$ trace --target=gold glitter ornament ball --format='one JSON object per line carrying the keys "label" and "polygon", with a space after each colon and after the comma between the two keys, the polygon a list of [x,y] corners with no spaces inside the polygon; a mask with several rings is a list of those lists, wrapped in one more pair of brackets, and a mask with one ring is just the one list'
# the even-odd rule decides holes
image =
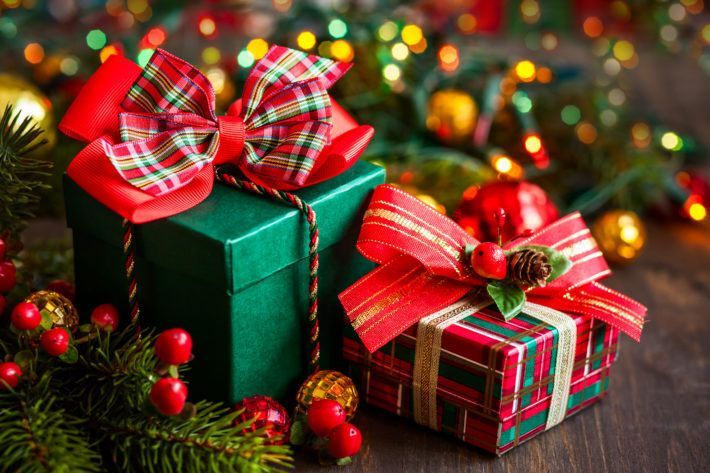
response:
{"label": "gold glitter ornament ball", "polygon": [[339,402],[345,410],[348,421],[354,416],[359,402],[359,396],[352,380],[347,376],[337,371],[329,370],[321,370],[309,376],[300,387],[296,397],[297,403],[296,414],[305,414],[312,401],[320,399],[330,399]]}
{"label": "gold glitter ornament ball", "polygon": [[42,290],[31,294],[25,301],[35,304],[41,312],[48,312],[55,327],[63,327],[73,332],[77,327],[79,323],[79,315],[77,310],[70,300],[58,293],[53,291]]}
{"label": "gold glitter ornament ball", "polygon": [[466,92],[454,89],[445,89],[432,94],[428,103],[428,113],[426,121],[427,128],[434,133],[443,141],[449,143],[461,142],[471,137],[476,124],[478,113],[478,108],[472,96]]}
{"label": "gold glitter ornament ball", "polygon": [[604,213],[595,221],[592,227],[592,232],[599,246],[607,260],[614,263],[626,263],[635,260],[643,250],[646,242],[646,231],[643,223],[635,212],[624,210],[612,210]]}
{"label": "gold glitter ornament ball", "polygon": [[35,86],[21,77],[11,74],[0,73],[0,114],[4,111],[6,105],[12,105],[15,112],[19,112],[21,120],[27,117],[31,118],[44,132],[37,140],[47,139],[48,143],[33,153],[38,156],[43,156],[50,152],[57,140],[57,132],[53,114],[52,105],[48,98]]}

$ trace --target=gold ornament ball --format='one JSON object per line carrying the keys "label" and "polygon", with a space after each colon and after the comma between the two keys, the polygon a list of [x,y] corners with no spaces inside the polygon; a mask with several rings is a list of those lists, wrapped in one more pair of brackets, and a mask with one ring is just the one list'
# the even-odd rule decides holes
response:
{"label": "gold ornament ball", "polygon": [[353,381],[347,376],[337,371],[329,370],[321,370],[309,376],[304,382],[299,389],[296,397],[297,405],[296,411],[300,414],[305,414],[312,401],[320,399],[330,399],[339,402],[345,410],[348,421],[354,416],[359,402],[359,397]]}
{"label": "gold ornament ball", "polygon": [[626,263],[635,260],[643,250],[646,242],[646,232],[645,227],[638,215],[631,211],[623,210],[612,210],[604,213],[595,221],[592,227],[592,232],[601,250],[608,261],[615,263]]}
{"label": "gold ornament ball", "polygon": [[61,326],[73,332],[77,327],[79,323],[79,315],[77,310],[71,301],[64,296],[54,291],[43,290],[31,294],[24,301],[34,303],[40,311],[49,313],[54,326]]}
{"label": "gold ornament ball", "polygon": [[31,117],[44,132],[38,140],[45,139],[49,142],[36,151],[35,155],[42,156],[49,152],[57,141],[57,133],[51,103],[47,97],[35,86],[21,77],[10,74],[0,74],[0,114],[8,104],[13,106],[14,110],[20,112],[20,119]]}
{"label": "gold ornament ball", "polygon": [[433,132],[443,141],[451,143],[463,141],[472,135],[477,121],[478,108],[472,96],[466,92],[454,89],[449,89],[436,92],[430,97],[428,105],[428,114],[426,122],[427,128]]}

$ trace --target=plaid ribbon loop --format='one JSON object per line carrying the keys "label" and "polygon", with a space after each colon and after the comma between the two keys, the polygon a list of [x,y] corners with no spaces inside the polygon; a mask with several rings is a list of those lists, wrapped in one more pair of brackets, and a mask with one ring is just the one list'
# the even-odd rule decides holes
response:
{"label": "plaid ribbon loop", "polygon": [[241,101],[231,107],[227,116],[218,118],[215,113],[215,93],[208,79],[192,65],[162,50],[157,50],[130,89],[121,106],[125,111],[120,113],[119,120],[121,143],[102,140],[103,149],[120,176],[132,185],[154,196],[161,195],[186,185],[206,166],[212,163],[234,162],[247,174],[265,182],[281,182],[288,186],[303,186],[314,167],[317,157],[330,142],[332,127],[332,106],[326,90],[349,69],[350,65],[274,45],[251,71],[246,81]]}

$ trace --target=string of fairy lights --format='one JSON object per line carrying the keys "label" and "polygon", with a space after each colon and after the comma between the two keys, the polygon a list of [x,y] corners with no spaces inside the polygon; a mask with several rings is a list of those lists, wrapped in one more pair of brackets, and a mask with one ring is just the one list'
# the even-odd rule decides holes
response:
{"label": "string of fairy lights", "polygon": [[[236,18],[252,15],[249,11],[232,13],[231,20],[224,17],[230,6],[218,2],[197,8],[189,2],[153,2],[146,0],[117,0],[79,2],[75,0],[0,0],[0,38],[21,43],[22,54],[37,84],[47,84],[57,76],[74,77],[91,70],[96,60],[103,62],[113,55],[127,55],[143,66],[156,49],[186,32],[200,36],[199,64],[213,85],[219,101],[224,105],[236,95],[235,77],[242,75],[268,51],[279,15],[288,16],[296,6],[291,0],[273,0],[269,12],[257,11],[260,16],[275,16],[261,35],[251,34]],[[452,118],[442,127],[442,113],[428,113],[424,126],[446,143],[455,145],[463,135],[484,152],[492,170],[515,179],[524,179],[527,167],[521,156],[488,144],[487,139],[493,117],[506,103],[511,104],[522,127],[522,150],[535,168],[544,169],[551,163],[548,149],[533,116],[535,101],[526,86],[550,84],[557,77],[553,67],[527,57],[521,57],[499,73],[491,76],[478,103],[453,90],[434,92],[429,99],[429,110],[453,107]],[[368,41],[376,41],[375,54],[380,65],[381,80],[392,94],[404,93],[408,87],[406,70],[418,55],[433,54],[441,73],[455,75],[468,60],[466,40],[484,32],[486,18],[474,11],[454,12],[445,26],[446,34],[436,31],[424,15],[411,14],[412,10],[404,9],[374,24]],[[619,80],[624,70],[638,68],[640,56],[630,34],[618,34],[613,22],[629,22],[638,9],[637,2],[614,0],[607,2],[611,20],[595,13],[579,19],[581,33],[591,42],[591,51],[599,58],[601,74],[595,82],[605,93],[604,104],[594,121],[575,103],[566,104],[559,113],[560,122],[572,128],[580,144],[592,145],[605,130],[619,124],[619,108],[629,100]],[[704,10],[704,0],[648,1],[657,22],[656,34],[660,43],[671,52],[686,52],[696,58],[701,68],[710,72],[710,23],[697,25]],[[351,19],[344,7],[346,2],[336,2],[324,25],[314,21],[310,27],[288,32],[290,46],[346,62],[357,60],[363,38],[353,35]],[[48,18],[60,24],[75,21],[84,9],[95,8],[94,21],[82,21],[84,49],[67,47],[50,38],[25,37],[21,21],[11,14],[23,10],[28,14],[43,9],[44,21]],[[561,34],[544,26],[546,10],[539,0],[511,1],[521,26],[517,29],[529,51],[553,52],[560,46]],[[639,150],[657,146],[671,153],[682,153],[692,146],[692,139],[672,130],[637,120],[628,129],[631,144]],[[707,217],[708,197],[688,172],[679,171],[674,180],[690,193],[683,205],[684,215],[699,222]],[[225,47],[223,38],[240,37],[243,46],[235,51]]]}

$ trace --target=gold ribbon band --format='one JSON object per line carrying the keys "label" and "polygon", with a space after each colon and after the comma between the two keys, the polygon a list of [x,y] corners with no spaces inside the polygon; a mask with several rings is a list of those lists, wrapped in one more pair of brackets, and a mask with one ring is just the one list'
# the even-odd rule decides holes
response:
{"label": "gold ribbon band", "polygon": [[[462,300],[419,321],[415,349],[413,381],[414,420],[418,423],[438,430],[436,403],[442,333],[450,326],[477,312],[493,302],[486,297],[476,296],[468,296]],[[572,375],[576,342],[576,325],[573,318],[563,313],[538,304],[527,302],[522,312],[556,328],[558,335],[558,341],[551,404],[546,424],[546,430],[562,422],[566,414]]]}

